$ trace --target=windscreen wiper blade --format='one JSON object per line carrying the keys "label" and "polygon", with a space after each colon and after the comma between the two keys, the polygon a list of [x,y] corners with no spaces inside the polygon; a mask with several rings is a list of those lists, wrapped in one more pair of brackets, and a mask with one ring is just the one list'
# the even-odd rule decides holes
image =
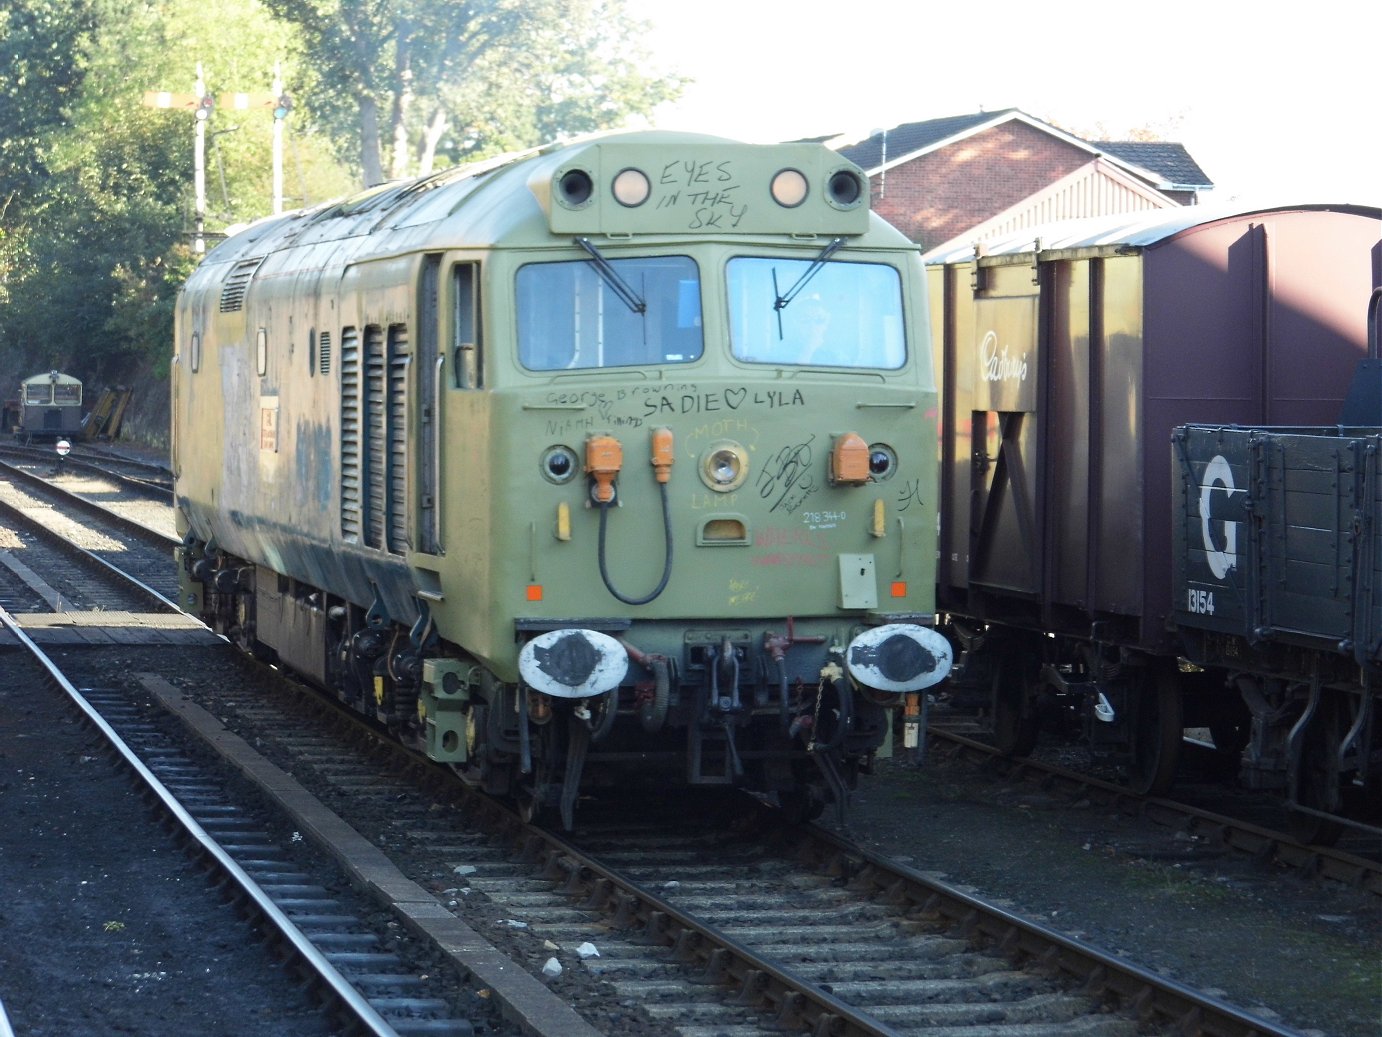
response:
{"label": "windscreen wiper blade", "polygon": [[[807,269],[797,281],[786,293],[777,295],[774,304],[774,309],[779,312],[786,307],[805,286],[819,271],[832,254],[843,245],[844,240],[841,236],[832,240],[812,262]],[[774,269],[774,281],[776,290],[775,269]]]}
{"label": "windscreen wiper blade", "polygon": [[790,289],[785,294],[779,291],[777,277],[777,268],[773,266],[772,273],[773,287],[775,296],[774,309],[777,319],[779,341],[783,340],[782,312],[785,308],[825,264],[831,255],[841,247],[844,241],[843,237],[836,237],[827,245]]}
{"label": "windscreen wiper blade", "polygon": [[647,305],[637,293],[619,274],[612,265],[587,237],[577,237],[575,242],[591,256],[591,261],[600,276],[614,293],[635,313],[642,314],[646,313]]}

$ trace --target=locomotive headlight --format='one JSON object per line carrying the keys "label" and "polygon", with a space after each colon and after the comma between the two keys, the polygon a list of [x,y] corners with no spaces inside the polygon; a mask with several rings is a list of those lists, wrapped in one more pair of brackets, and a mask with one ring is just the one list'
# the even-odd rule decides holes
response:
{"label": "locomotive headlight", "polygon": [[770,192],[774,200],[783,207],[792,208],[799,206],[807,197],[809,186],[805,175],[796,169],[786,168],[775,174],[771,182]]}
{"label": "locomotive headlight", "polygon": [[890,446],[880,443],[870,444],[868,462],[870,475],[876,480],[885,480],[893,476],[897,469],[897,457],[895,452]]}
{"label": "locomotive headlight", "polygon": [[611,186],[613,195],[620,204],[629,207],[636,207],[644,203],[650,196],[651,185],[646,173],[634,168],[626,168],[616,175]]}
{"label": "locomotive headlight", "polygon": [[580,470],[580,460],[575,450],[567,446],[559,444],[548,447],[543,453],[540,462],[540,469],[544,478],[551,482],[559,485],[567,483],[574,479]]}
{"label": "locomotive headlight", "polygon": [[712,444],[702,456],[699,470],[702,481],[713,491],[725,493],[735,490],[743,484],[748,474],[748,456],[744,446],[732,441],[720,441]]}

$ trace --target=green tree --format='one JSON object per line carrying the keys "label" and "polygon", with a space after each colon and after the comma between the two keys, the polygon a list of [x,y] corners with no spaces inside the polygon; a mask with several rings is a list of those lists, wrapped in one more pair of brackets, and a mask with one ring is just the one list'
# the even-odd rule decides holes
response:
{"label": "green tree", "polygon": [[301,29],[303,44],[320,84],[309,102],[322,118],[339,126],[353,120],[363,181],[370,185],[401,176],[430,170],[438,152],[454,160],[540,143],[565,135],[615,126],[679,95],[683,82],[676,77],[643,71],[652,65],[639,41],[647,26],[628,17],[622,0],[263,0],[270,10]]}
{"label": "green tree", "polygon": [[[4,283],[9,295],[0,340],[32,364],[63,367],[86,379],[114,378],[132,364],[165,365],[171,342],[173,301],[187,267],[193,219],[193,116],[190,109],[157,110],[142,104],[146,90],[192,94],[201,61],[212,93],[269,92],[276,66],[291,68],[297,56],[292,32],[253,0],[90,0],[91,30],[73,37],[67,58],[78,83],[33,131],[33,150],[42,156],[42,180],[31,182],[22,210],[0,215]],[[208,227],[214,231],[270,212],[270,109],[240,111],[217,109],[209,123],[207,158]],[[328,148],[310,145],[311,126],[300,127],[309,144],[290,151],[297,164],[288,182],[299,185],[307,201],[341,194],[350,182]]]}
{"label": "green tree", "polygon": [[89,4],[83,1],[59,5],[43,0],[10,0],[0,11],[0,221],[43,183],[47,170],[44,142],[49,131],[63,124],[66,107],[73,102],[84,80],[78,59],[95,21]]}

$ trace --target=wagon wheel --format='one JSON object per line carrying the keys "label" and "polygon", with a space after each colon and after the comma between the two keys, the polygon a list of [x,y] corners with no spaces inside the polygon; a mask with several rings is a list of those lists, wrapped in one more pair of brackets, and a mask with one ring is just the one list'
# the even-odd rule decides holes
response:
{"label": "wagon wheel", "polygon": [[1031,702],[1025,677],[1025,654],[1015,646],[1000,644],[995,647],[991,688],[993,736],[996,746],[1002,754],[1009,756],[1028,756],[1037,744],[1040,724]]}
{"label": "wagon wheel", "polygon": [[533,741],[531,745],[532,773],[517,777],[513,789],[513,799],[516,811],[525,824],[538,824],[550,803],[549,795],[558,774],[557,767],[564,750],[566,721],[549,723],[531,729]]}
{"label": "wagon wheel", "polygon": [[525,784],[516,790],[514,796],[515,809],[521,821],[525,824],[536,824],[541,814],[541,799],[530,785]]}
{"label": "wagon wheel", "polygon": [[1210,724],[1209,729],[1216,751],[1222,755],[1236,759],[1247,745],[1251,735],[1251,717],[1219,720]]}
{"label": "wagon wheel", "polygon": [[1161,795],[1169,789],[1175,778],[1183,736],[1183,706],[1179,682],[1174,671],[1162,668],[1145,680],[1137,681],[1134,688],[1136,710],[1131,741],[1131,754],[1127,770],[1127,783],[1130,789],[1140,795]]}
{"label": "wagon wheel", "polygon": [[255,631],[254,603],[251,595],[243,593],[236,596],[236,625],[232,632],[234,641],[240,649],[258,661],[272,663],[277,661],[277,652],[257,638]]}
{"label": "wagon wheel", "polygon": [[[1316,714],[1303,733],[1296,770],[1294,803],[1311,810],[1335,814],[1340,808],[1340,776],[1338,764],[1340,733],[1337,713],[1327,696],[1320,704]],[[1336,821],[1292,809],[1286,825],[1292,836],[1302,842],[1320,845],[1333,845],[1342,833],[1343,826]]]}

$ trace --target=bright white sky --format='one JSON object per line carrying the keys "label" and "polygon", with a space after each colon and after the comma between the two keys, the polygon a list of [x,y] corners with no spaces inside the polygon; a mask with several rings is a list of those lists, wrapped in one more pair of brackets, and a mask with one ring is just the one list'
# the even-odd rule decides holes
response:
{"label": "bright white sky", "polygon": [[764,142],[890,127],[907,122],[1014,107],[1083,137],[1128,138],[1132,129],[1151,126],[1162,139],[1181,142],[1217,186],[1210,199],[1382,203],[1382,53],[1382,9],[1367,0],[1315,0],[1300,6],[1206,0],[1167,7],[1094,0],[987,0],[965,3],[926,0],[625,0],[630,13],[654,25],[646,45],[658,60],[694,80],[677,107],[659,112],[654,125]]}

